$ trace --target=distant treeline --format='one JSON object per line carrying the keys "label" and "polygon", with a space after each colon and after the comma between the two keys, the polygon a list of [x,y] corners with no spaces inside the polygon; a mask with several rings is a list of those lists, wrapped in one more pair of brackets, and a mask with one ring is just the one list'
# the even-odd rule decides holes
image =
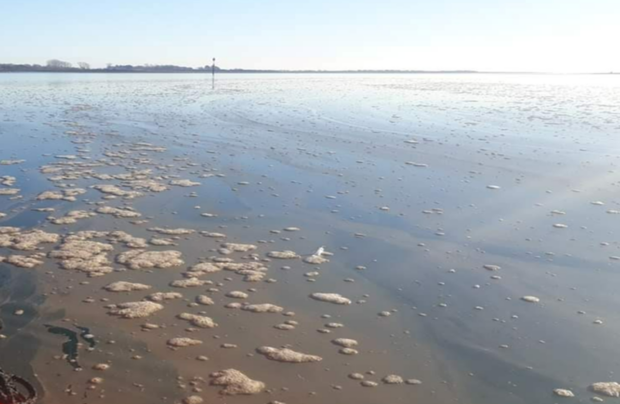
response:
{"label": "distant treeline", "polygon": [[[172,65],[115,65],[109,64],[104,68],[91,68],[89,64],[84,62],[79,62],[76,66],[69,62],[54,59],[49,61],[45,65],[33,64],[0,64],[0,72],[64,72],[87,73],[203,73],[212,71],[212,66],[208,65],[203,67],[196,68]],[[271,70],[249,69],[233,68],[235,69],[225,69],[215,66],[214,71],[221,73],[477,73],[476,71],[468,70],[442,71],[404,70]]]}

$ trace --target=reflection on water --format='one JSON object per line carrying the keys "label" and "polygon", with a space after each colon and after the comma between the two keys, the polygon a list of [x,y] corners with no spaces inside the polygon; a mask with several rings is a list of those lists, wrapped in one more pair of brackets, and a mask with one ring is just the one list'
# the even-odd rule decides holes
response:
{"label": "reflection on water", "polygon": [[[570,389],[583,403],[595,395],[587,388],[594,382],[617,380],[618,295],[615,289],[620,244],[616,232],[620,201],[617,197],[620,118],[620,80],[617,76],[483,75],[221,75],[216,91],[202,75],[4,74],[0,76],[0,159],[26,159],[22,165],[0,165],[0,176],[14,176],[22,198],[0,197],[0,226],[39,228],[66,236],[81,230],[123,231],[167,246],[146,245],[146,250],[179,250],[185,262],[184,267],[135,271],[114,261],[114,255],[131,248],[115,240],[108,275],[89,278],[82,273],[60,269],[58,261],[47,259],[38,269],[10,269],[24,278],[2,283],[3,366],[20,368],[13,353],[23,349],[46,394],[46,402],[78,403],[84,393],[94,402],[129,395],[134,402],[176,401],[194,394],[215,401],[219,390],[209,386],[209,373],[233,367],[268,384],[270,394],[244,397],[243,402],[371,402],[556,403],[555,389]],[[264,263],[269,268],[262,282],[248,283],[226,270],[199,278],[213,283],[180,290],[168,286],[186,267],[215,258]],[[147,169],[146,179],[168,185],[172,179],[188,179],[198,186],[178,187],[132,199],[104,194],[91,188],[94,184],[116,184],[128,191],[126,176]],[[183,298],[169,301],[148,319],[125,320],[107,316],[110,305],[139,300],[156,291],[180,292]],[[46,219],[80,209],[92,212],[103,205],[135,209],[149,224],[132,224],[132,219],[103,214],[57,227]],[[324,358],[317,364],[292,364],[266,360],[254,352],[259,346],[287,347]],[[245,291],[250,303],[274,303],[295,314],[289,318],[230,309],[229,291]],[[35,199],[42,190],[84,188],[76,202]],[[219,326],[211,330],[191,327],[176,317],[185,312],[211,316]],[[113,294],[101,288],[117,280],[147,284],[152,290]],[[308,299],[313,292],[336,292],[354,301],[342,307]],[[255,244],[257,249],[242,253],[223,250],[215,234],[226,234],[226,241]],[[358,355],[342,356],[331,342],[335,338],[356,339]],[[179,335],[203,341],[199,346],[170,350],[165,342]],[[312,265],[301,262],[323,245],[330,254],[326,264]],[[268,251],[296,251],[300,259],[263,261]],[[191,228],[199,233],[177,235],[152,233],[150,227]],[[67,387],[72,374],[62,360],[83,368],[79,381]],[[381,379],[396,374],[413,382],[391,385]],[[352,372],[378,384],[377,388],[363,387]],[[215,303],[200,307],[194,301],[206,293]],[[26,253],[0,247],[0,256]],[[92,367],[103,362],[111,369],[97,373]],[[273,328],[291,319],[290,331]],[[103,377],[106,390],[89,379]],[[54,212],[36,211],[32,208],[55,208]],[[57,247],[41,245],[43,253]]]}

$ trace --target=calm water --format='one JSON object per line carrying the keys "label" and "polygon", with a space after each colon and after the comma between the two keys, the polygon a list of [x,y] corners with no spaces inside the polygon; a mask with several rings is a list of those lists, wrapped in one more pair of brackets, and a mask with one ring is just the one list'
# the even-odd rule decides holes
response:
{"label": "calm water", "polygon": [[[59,270],[52,259],[36,271],[41,295],[66,282],[76,287],[65,299],[49,295],[41,311],[53,318],[71,317],[98,334],[97,325],[83,323],[91,316],[102,316],[110,333],[130,350],[147,345],[162,363],[161,374],[169,378],[170,402],[187,394],[176,389],[175,375],[190,378],[233,366],[279,390],[271,396],[236,397],[227,402],[264,403],[270,401],[331,403],[348,402],[503,403],[554,403],[564,399],[552,395],[555,388],[572,389],[578,402],[590,402],[589,384],[602,381],[620,381],[620,350],[619,237],[620,76],[486,75],[221,75],[213,92],[207,75],[1,74],[0,79],[0,159],[25,159],[23,164],[0,167],[0,175],[16,176],[23,200],[0,196],[0,226],[40,227],[63,234],[83,229],[110,230],[120,227],[139,237],[151,237],[144,227],[129,226],[126,219],[96,218],[65,227],[46,225],[45,214],[30,212],[31,207],[56,206],[56,215],[74,209],[93,209],[82,200],[100,201],[102,195],[91,189],[75,203],[32,201],[39,192],[54,187],[37,168],[60,160],[54,156],[79,153],[80,161],[108,161],[105,152],[124,150],[139,141],[167,147],[164,153],[135,153],[118,167],[107,165],[101,172],[120,172],[122,168],[151,168],[163,176],[173,175],[201,182],[200,186],[139,198],[129,203],[155,225],[223,232],[236,242],[260,243],[258,252],[292,250],[305,257],[321,246],[334,254],[311,284],[304,275],[314,267],[297,261],[271,261],[269,276],[279,282],[260,286],[258,302],[273,302],[296,312],[300,327],[287,335],[270,328],[280,320],[234,315],[219,302],[207,310],[218,322],[221,341],[239,344],[238,350],[220,350],[217,341],[184,354],[165,352],[165,338],[140,335],[139,324],[107,318],[101,302],[85,307],[74,305],[91,296],[121,302],[133,299],[100,291],[110,281],[130,278],[163,288],[177,275],[115,273],[81,286],[84,276]],[[63,342],[46,335],[44,314],[39,322],[15,330],[0,346],[0,352],[17,349],[20,334],[30,336],[22,344],[40,345],[39,359],[32,364],[44,387],[60,372],[69,380],[72,374],[62,361],[47,363]],[[325,357],[321,364],[281,364],[246,354],[264,344],[292,346]],[[174,248],[182,251],[189,265],[213,254],[218,243],[196,236]],[[333,307],[307,299],[311,292],[338,292],[354,301],[350,307]],[[359,355],[344,357],[328,342],[334,337],[350,337],[360,341]],[[173,319],[187,304],[180,302],[157,319],[181,331],[187,325]],[[381,377],[391,373],[422,380],[419,386],[381,384]],[[366,389],[347,377],[350,372],[365,373],[380,386]],[[326,337],[315,331],[327,321],[343,322],[345,329]],[[199,369],[181,359],[204,353],[212,359]],[[87,145],[75,144],[70,133],[76,126],[90,137]],[[46,403],[61,402],[61,390],[48,389]],[[160,402],[162,392],[153,388],[143,397]],[[301,227],[300,233],[271,233],[289,226]],[[115,377],[108,388],[123,388],[123,377]],[[12,310],[1,310],[3,318],[9,317],[19,296],[8,302]],[[83,178],[72,181],[85,188],[94,182]],[[213,387],[204,387],[207,400],[218,393]],[[226,284],[227,272],[209,278]],[[522,296],[537,296],[539,303],[524,302]],[[236,289],[253,287],[234,279]],[[497,272],[483,268],[489,264],[501,266]],[[386,310],[394,313],[386,318],[376,315]],[[206,220],[201,211],[218,215]],[[200,177],[206,171],[223,176]],[[321,319],[321,314],[330,314],[334,320]]]}

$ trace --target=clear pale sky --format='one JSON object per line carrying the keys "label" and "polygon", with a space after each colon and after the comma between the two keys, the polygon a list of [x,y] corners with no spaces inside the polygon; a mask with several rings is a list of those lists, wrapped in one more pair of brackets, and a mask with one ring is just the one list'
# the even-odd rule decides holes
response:
{"label": "clear pale sky", "polygon": [[213,56],[217,57],[217,64],[223,68],[330,69],[469,69],[491,71],[616,72],[620,69],[620,0],[306,0],[217,0],[0,0],[0,63],[45,63],[47,59],[56,58],[74,63],[83,61],[100,68],[108,64],[174,64],[198,67],[209,64]]}

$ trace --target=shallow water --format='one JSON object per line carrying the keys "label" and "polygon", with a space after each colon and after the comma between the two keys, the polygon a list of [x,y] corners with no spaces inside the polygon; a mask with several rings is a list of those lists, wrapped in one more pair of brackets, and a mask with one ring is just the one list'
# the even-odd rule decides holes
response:
{"label": "shallow water", "polygon": [[[167,284],[200,259],[217,255],[218,240],[197,235],[181,236],[176,247],[149,246],[149,250],[181,250],[186,266],[167,269],[115,272],[96,278],[58,268],[58,260],[48,259],[37,269],[11,269],[12,273],[28,272],[24,285],[36,283],[36,317],[11,330],[15,307],[28,304],[16,296],[3,300],[2,315],[7,339],[0,340],[1,368],[38,380],[45,403],[83,403],[131,397],[132,403],[175,402],[193,394],[212,402],[220,389],[201,382],[197,392],[192,393],[188,380],[232,367],[266,383],[269,391],[255,396],[226,398],[226,402],[266,403],[270,401],[320,403],[357,402],[554,403],[564,399],[552,395],[555,388],[571,389],[580,403],[593,397],[587,386],[597,381],[619,381],[616,277],[620,244],[617,235],[618,210],[616,168],[620,154],[620,76],[480,75],[221,75],[213,92],[205,75],[1,74],[0,79],[0,160],[25,159],[20,165],[0,165],[0,175],[16,176],[21,199],[0,196],[0,226],[40,228],[61,234],[83,230],[121,230],[149,240],[149,227],[182,227],[227,234],[227,241],[257,244],[262,259],[268,251],[292,250],[305,257],[321,246],[333,254],[311,283],[305,275],[316,267],[297,260],[271,260],[267,276],[277,283],[246,283],[229,270],[200,277],[220,284],[213,306],[186,307],[208,287],[175,290]],[[129,200],[108,200],[107,206],[131,206],[151,221],[139,226],[105,214],[60,227],[46,221],[47,214],[30,209],[54,206],[56,217],[75,209],[94,210],[104,195],[88,186],[120,182],[80,178],[56,182],[88,189],[76,202],[34,200],[39,191],[58,189],[38,167],[65,161],[58,155],[77,155],[77,162],[103,162],[97,173],[120,173],[149,167],[155,176],[172,176],[202,183],[197,187],[179,187]],[[186,299],[167,302],[163,310],[146,319],[124,320],[106,315],[105,304],[135,301],[154,291],[180,291]],[[78,374],[62,357],[63,339],[46,332],[45,323],[65,328],[88,327],[98,340],[93,350],[80,346]],[[255,287],[250,303],[274,303],[296,313],[293,318],[227,309],[225,292]],[[323,357],[320,363],[288,364],[269,361],[253,351],[262,345],[284,346]],[[220,327],[187,332],[187,322],[175,318],[176,314],[204,310]],[[114,294],[101,289],[117,279],[153,285],[151,291]],[[312,292],[338,292],[354,301],[349,307],[309,300]],[[104,156],[104,152],[130,150],[138,141],[166,147],[166,152],[134,151],[124,158]],[[330,340],[341,337],[359,340],[359,355],[342,356]],[[166,339],[185,335],[205,341],[202,345],[173,351],[166,347]],[[386,385],[380,380],[389,373],[422,380],[422,385]],[[365,377],[380,384],[367,389],[346,375],[370,371]],[[21,349],[33,352],[27,366],[4,354]],[[294,331],[279,331],[271,327],[290,318],[300,322]],[[346,325],[326,335],[316,332],[330,321]],[[111,361],[112,367],[103,373],[91,370],[93,364]],[[166,325],[157,331],[140,331],[144,322]],[[103,385],[88,389],[91,377],[104,377]],[[521,301],[526,294],[540,298],[539,304]],[[300,227],[301,231],[272,233],[290,226]],[[222,343],[237,343],[237,349],[220,349]],[[482,268],[484,264],[500,265],[498,272]],[[195,361],[197,355],[209,356],[209,362]],[[377,314],[385,310],[395,312],[387,318]],[[127,248],[118,245],[110,258]],[[243,252],[229,255],[243,262]],[[0,257],[15,253],[1,248]]]}

